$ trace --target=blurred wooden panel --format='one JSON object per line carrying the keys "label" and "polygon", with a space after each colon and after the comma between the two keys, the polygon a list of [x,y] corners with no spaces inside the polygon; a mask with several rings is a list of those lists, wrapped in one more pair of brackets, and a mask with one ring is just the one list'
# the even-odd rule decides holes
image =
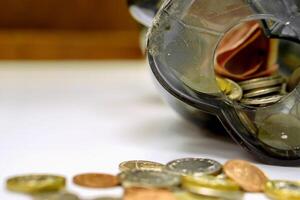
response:
{"label": "blurred wooden panel", "polygon": [[141,53],[139,49],[139,29],[137,24],[131,17],[128,12],[126,4],[126,0],[2,0],[0,3],[0,59],[104,59],[141,58]]}

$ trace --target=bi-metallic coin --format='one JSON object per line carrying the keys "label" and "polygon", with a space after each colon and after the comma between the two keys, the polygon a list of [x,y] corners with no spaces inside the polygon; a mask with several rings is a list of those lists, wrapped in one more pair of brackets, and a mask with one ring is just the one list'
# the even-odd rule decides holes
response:
{"label": "bi-metallic coin", "polygon": [[163,164],[151,161],[137,160],[133,160],[131,161],[127,161],[123,162],[119,165],[119,169],[122,173],[124,171],[137,169],[138,170],[147,170],[158,171],[162,171],[162,170],[164,166]]}
{"label": "bi-metallic coin", "polygon": [[180,180],[179,176],[163,171],[140,170],[132,170],[128,171],[120,172],[119,177],[123,187],[127,188],[132,187],[153,188],[168,188],[179,185],[180,184]]}
{"label": "bi-metallic coin", "polygon": [[170,172],[179,175],[185,175],[198,176],[214,174],[218,174],[220,173],[222,169],[222,165],[218,162],[210,159],[198,158],[181,158],[183,159],[178,159],[170,162],[167,164],[165,169]]}
{"label": "bi-metallic coin", "polygon": [[299,200],[300,198],[300,182],[287,181],[283,180],[270,180],[272,181],[268,181],[265,186],[265,191],[266,195],[270,197],[271,199],[290,200]]}

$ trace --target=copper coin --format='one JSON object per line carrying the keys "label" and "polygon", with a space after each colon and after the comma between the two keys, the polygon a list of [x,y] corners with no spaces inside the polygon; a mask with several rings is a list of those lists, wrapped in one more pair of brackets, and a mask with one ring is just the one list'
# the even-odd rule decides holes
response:
{"label": "copper coin", "polygon": [[78,175],[73,178],[73,182],[78,185],[85,187],[96,188],[108,188],[117,186],[119,184],[119,180],[117,176],[107,174],[91,173],[85,173],[87,174],[82,174]]}
{"label": "copper coin", "polygon": [[174,197],[173,193],[166,189],[155,189],[137,188],[129,188],[125,190],[125,192],[123,200],[176,200],[175,195]]}
{"label": "copper coin", "polygon": [[268,179],[264,173],[258,168],[250,163],[246,161],[240,160],[231,160],[226,162],[223,168],[225,173],[228,177],[232,179],[242,188],[246,191],[249,192],[262,192],[266,183]]}

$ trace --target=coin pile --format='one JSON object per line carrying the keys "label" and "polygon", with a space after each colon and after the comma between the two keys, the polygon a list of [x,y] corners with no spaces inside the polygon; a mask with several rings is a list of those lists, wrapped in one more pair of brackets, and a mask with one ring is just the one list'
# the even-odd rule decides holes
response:
{"label": "coin pile", "polygon": [[[247,161],[239,160],[229,160],[223,166],[218,162],[214,160],[201,158],[184,158],[168,162],[166,165],[150,161],[135,160],[122,162],[119,166],[120,173],[116,175],[97,173],[89,173],[76,175],[73,179],[73,183],[82,187],[103,189],[107,188],[124,187],[124,194],[122,198],[100,197],[94,200],[181,200],[231,200],[243,199],[244,192],[263,192],[271,199],[280,199],[291,200],[300,199],[300,182],[296,182],[280,180],[269,180],[263,171]],[[7,180],[7,189],[11,191],[24,193],[32,195],[34,200],[81,200],[78,196],[64,190],[65,186],[65,178],[57,175],[27,175],[14,177]]]}

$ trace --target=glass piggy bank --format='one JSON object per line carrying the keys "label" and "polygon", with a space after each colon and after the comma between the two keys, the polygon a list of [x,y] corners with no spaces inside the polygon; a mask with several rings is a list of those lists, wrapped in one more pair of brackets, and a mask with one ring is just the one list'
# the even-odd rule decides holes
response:
{"label": "glass piggy bank", "polygon": [[160,0],[131,0],[129,4],[130,13],[141,23],[149,27],[147,38],[147,48],[146,52],[152,72],[164,96],[177,111],[189,119],[197,123],[203,120],[206,114],[217,117],[232,139],[256,157],[267,163],[281,165],[300,165],[300,45],[300,0],[294,0]]}

